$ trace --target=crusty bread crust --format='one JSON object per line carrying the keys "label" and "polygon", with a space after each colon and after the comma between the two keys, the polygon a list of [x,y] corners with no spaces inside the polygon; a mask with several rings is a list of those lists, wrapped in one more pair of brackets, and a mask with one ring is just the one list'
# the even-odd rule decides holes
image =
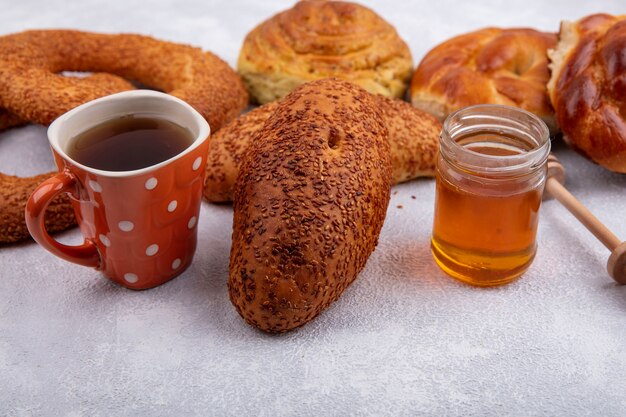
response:
{"label": "crusty bread crust", "polygon": [[[215,55],[191,46],[158,40],[148,36],[129,34],[104,34],[67,30],[35,30],[0,36],[0,106],[23,119],[41,124],[50,124],[54,119],[71,109],[90,100],[114,93],[134,88],[126,79],[138,81],[145,85],[165,91],[187,102],[206,118],[212,129],[217,129],[234,118],[248,105],[248,95],[240,78],[225,62]],[[56,73],[65,70],[73,71],[102,72],[84,79],[60,76]]]}
{"label": "crusty bread crust", "polygon": [[[26,224],[24,213],[26,202],[36,187],[56,173],[41,174],[33,177],[21,178],[0,173],[0,243],[12,243],[24,240],[30,237]],[[76,221],[73,209],[67,195],[58,195],[48,206],[46,210],[45,223],[46,230],[50,233],[61,231],[75,225]]]}
{"label": "crusty bread crust", "polygon": [[547,90],[553,107],[556,100],[555,96],[556,88],[556,82],[560,75],[565,63],[574,49],[579,39],[578,32],[575,28],[574,22],[562,21],[560,25],[560,29],[558,37],[558,42],[555,48],[548,50],[549,63],[549,67],[551,75],[550,79],[547,85]]}
{"label": "crusty bread crust", "polygon": [[557,120],[567,143],[586,157],[612,171],[626,173],[626,15],[614,16],[603,14],[597,14],[583,18],[576,22],[562,22],[558,46],[549,53],[551,61],[552,77],[548,85],[549,94],[556,113]]}
{"label": "crusty bread crust", "polygon": [[271,102],[250,111],[240,116],[213,134],[210,140],[206,167],[206,171],[203,195],[209,201],[216,203],[232,201],[235,183],[245,152],[254,140],[254,136],[260,131],[266,121],[278,107],[278,102]]}
{"label": "crusty bread crust", "polygon": [[[383,121],[389,132],[389,140],[393,170],[393,180],[395,184],[426,176],[434,176],[441,124],[434,116],[413,107],[408,103],[376,94],[374,98],[380,109]],[[259,107],[239,117],[225,126],[212,136],[207,160],[204,193],[204,197],[211,202],[228,202],[232,200],[235,181],[245,151],[254,139],[254,135],[262,128],[265,122],[277,108],[279,102],[272,102]]]}
{"label": "crusty bread crust", "polygon": [[403,97],[412,71],[412,58],[407,44],[401,39],[393,27],[370,9],[354,3],[337,1],[300,1],[290,8],[261,23],[246,36],[238,60],[238,70],[243,78],[252,97],[259,103],[267,103],[281,98],[300,85],[310,81],[328,77],[338,77],[352,82],[372,93],[395,97]]}
{"label": "crusty bread crust", "polygon": [[556,35],[525,28],[511,29],[487,28],[455,37],[435,47],[422,60],[413,76],[410,89],[411,102],[416,107],[431,113],[442,120],[450,113],[466,106],[485,103],[510,105],[519,107],[534,113],[543,119],[552,131],[556,130],[553,111],[546,92],[546,84],[549,78],[547,50],[556,44]]}
{"label": "crusty bread crust", "polygon": [[439,137],[442,127],[438,119],[426,112],[413,107],[407,102],[397,99],[392,99],[379,95],[375,97],[380,109],[382,117],[389,134],[390,152],[393,170],[393,183],[397,184],[420,177],[435,175],[435,168],[439,143]]}
{"label": "crusty bread crust", "polygon": [[284,332],[307,323],[338,298],[355,279],[374,250],[383,224],[390,196],[391,170],[387,132],[372,96],[359,87],[343,81],[326,79],[304,85],[287,96],[264,125],[246,152],[235,187],[233,232],[228,285],[231,301],[241,315],[248,323],[268,332]]}

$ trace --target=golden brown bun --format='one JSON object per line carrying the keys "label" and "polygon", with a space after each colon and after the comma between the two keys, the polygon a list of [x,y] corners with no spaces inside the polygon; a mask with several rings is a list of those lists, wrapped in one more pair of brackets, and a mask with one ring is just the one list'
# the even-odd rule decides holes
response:
{"label": "golden brown bun", "polygon": [[371,10],[355,3],[334,1],[300,1],[293,7],[274,16],[253,29],[246,37],[239,56],[238,69],[254,99],[261,105],[281,98],[303,83],[327,77],[338,77],[352,82],[372,93],[396,97],[404,96],[412,68],[412,59],[409,48],[392,26]]}
{"label": "golden brown bun", "polygon": [[[415,108],[403,101],[378,95],[373,96],[379,107],[384,123],[388,130],[393,170],[393,184],[399,183],[423,176],[433,176],[435,167],[441,123],[431,115]],[[257,108],[239,117],[225,126],[212,136],[210,143],[206,169],[204,197],[211,202],[228,202],[232,200],[234,185],[243,154],[265,122],[277,108],[279,102],[272,102]]]}
{"label": "golden brown bun", "polygon": [[405,182],[419,177],[435,175],[435,167],[440,135],[442,127],[440,122],[430,114],[412,107],[409,103],[396,99],[392,99],[381,96],[376,96],[383,120],[388,130],[393,173],[393,184]]}
{"label": "golden brown bun", "polygon": [[[11,243],[20,241],[29,238],[29,233],[25,221],[24,213],[27,200],[34,189],[41,183],[56,173],[49,173],[27,178],[21,178],[0,173],[0,243]],[[45,223],[46,229],[50,233],[64,230],[76,224],[73,210],[69,198],[65,195],[60,195],[51,202],[46,211]]]}
{"label": "golden brown bun", "polygon": [[209,150],[207,159],[205,181],[203,195],[209,202],[232,202],[235,183],[244,154],[254,139],[254,135],[262,128],[264,123],[268,119],[278,106],[278,102],[272,102],[259,107],[246,113],[229,123],[212,135],[209,144]]}
{"label": "golden brown bun", "polygon": [[[117,92],[134,88],[131,84],[121,78],[130,79],[171,94],[187,102],[207,119],[212,129],[216,129],[233,119],[247,106],[248,96],[242,81],[228,65],[215,55],[190,46],[158,40],[147,36],[127,34],[103,34],[66,30],[34,30],[0,36],[0,106],[23,119],[42,124],[48,124],[65,112],[87,101]],[[65,70],[108,73],[95,75],[85,79],[61,76],[57,74]]]}
{"label": "golden brown bun", "polygon": [[546,84],[549,78],[547,50],[556,44],[556,34],[536,31],[532,29],[509,29],[487,28],[455,37],[437,46],[426,55],[419,65],[413,76],[410,89],[411,102],[416,107],[424,110],[443,120],[449,113],[466,106],[477,104],[500,104],[516,106],[534,113],[545,121],[552,132],[556,130],[553,111],[546,90]]}
{"label": "golden brown bun", "polygon": [[565,141],[591,160],[615,172],[626,173],[626,15],[616,16],[598,14],[583,18],[577,22],[562,22],[558,46],[550,52],[552,75],[548,88],[550,97],[556,111],[557,122],[564,134]]}
{"label": "golden brown bun", "polygon": [[338,80],[326,79],[304,85],[292,93],[281,103],[256,136],[245,155],[235,187],[233,237],[228,285],[231,300],[237,310],[248,323],[268,332],[284,332],[307,323],[338,298],[357,276],[376,246],[390,197],[391,169],[387,131],[372,96],[353,84]]}
{"label": "golden brown bun", "polygon": [[[103,73],[97,73],[84,77],[67,77],[60,75],[54,75],[61,81],[58,85],[60,88],[57,93],[61,96],[65,96],[70,95],[77,90],[90,88],[95,89],[103,94],[108,94],[133,89],[134,87],[130,82],[120,77],[111,74]],[[12,127],[29,123],[23,119],[7,110],[0,107],[0,131]],[[45,120],[47,124],[51,120]]]}

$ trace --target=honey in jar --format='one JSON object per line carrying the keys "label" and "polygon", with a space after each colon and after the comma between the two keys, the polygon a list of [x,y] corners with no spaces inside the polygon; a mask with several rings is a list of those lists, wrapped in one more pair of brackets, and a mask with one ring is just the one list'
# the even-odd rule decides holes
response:
{"label": "honey in jar", "polygon": [[448,275],[467,283],[480,286],[490,286],[508,283],[523,274],[531,264],[536,252],[536,236],[539,210],[546,177],[546,161],[550,150],[549,133],[545,123],[531,113],[512,107],[496,105],[480,105],[466,108],[450,115],[444,123],[437,165],[435,213],[431,246],[433,255],[437,263]]}

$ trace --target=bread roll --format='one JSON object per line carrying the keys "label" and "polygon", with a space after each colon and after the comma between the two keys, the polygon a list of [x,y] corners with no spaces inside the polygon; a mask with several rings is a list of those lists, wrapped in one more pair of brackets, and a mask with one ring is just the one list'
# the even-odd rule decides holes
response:
{"label": "bread roll", "polygon": [[344,81],[328,79],[307,84],[293,92],[280,104],[255,137],[244,157],[235,187],[233,236],[228,286],[231,301],[243,318],[250,324],[268,332],[284,332],[307,323],[341,295],[345,288],[353,282],[376,246],[390,197],[391,169],[387,131],[372,96],[360,88]]}
{"label": "bread roll", "polygon": [[556,111],[557,120],[567,143],[586,157],[612,171],[626,173],[626,15],[616,16],[598,14],[583,18],[577,22],[562,22],[558,46],[550,53],[552,76],[548,85],[549,95]]}
{"label": "bread roll", "polygon": [[244,114],[229,123],[213,134],[210,140],[206,167],[206,171],[203,195],[209,202],[232,202],[235,183],[244,154],[254,139],[254,135],[262,128],[265,122],[278,107],[278,102],[272,102],[259,107]]}
{"label": "bread roll", "polygon": [[[375,94],[374,99],[378,105],[385,125],[389,132],[389,140],[393,170],[393,183],[399,183],[423,176],[433,176],[435,167],[441,123],[431,115],[415,108],[403,101],[382,96]],[[278,107],[278,102],[272,102],[257,108],[241,116],[218,131],[211,139],[206,168],[204,195],[207,200],[213,202],[231,202],[235,182],[243,154],[265,122]]]}
{"label": "bread roll", "polygon": [[411,102],[416,107],[431,113],[442,120],[450,113],[463,107],[476,104],[500,104],[516,106],[531,112],[542,118],[553,132],[557,130],[554,118],[554,114],[545,88],[549,78],[547,50],[556,44],[556,35],[529,29],[509,29],[487,28],[455,37],[435,47],[422,60],[413,76],[410,89]]}
{"label": "bread roll", "polygon": [[383,120],[388,130],[390,149],[393,171],[393,184],[405,182],[419,177],[435,175],[435,166],[439,143],[439,137],[442,127],[440,122],[430,114],[412,107],[409,103],[399,100],[376,96]]}
{"label": "bread roll", "polygon": [[238,58],[238,69],[252,95],[259,104],[267,103],[283,97],[298,86],[309,81],[330,77],[338,77],[356,83],[370,92],[395,97],[403,97],[412,71],[412,58],[408,46],[402,41],[393,27],[370,9],[354,3],[335,1],[300,1],[293,7],[274,16],[253,29],[246,37]]}

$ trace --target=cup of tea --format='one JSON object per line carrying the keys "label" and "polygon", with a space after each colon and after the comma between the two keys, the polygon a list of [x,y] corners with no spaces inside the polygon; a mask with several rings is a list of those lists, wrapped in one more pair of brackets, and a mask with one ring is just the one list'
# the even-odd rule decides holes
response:
{"label": "cup of tea", "polygon": [[[173,96],[149,90],[134,90],[107,96],[84,104],[59,117],[48,128],[48,137],[59,173],[38,186],[30,197],[25,210],[26,222],[31,236],[47,250],[68,261],[100,270],[113,281],[132,289],[145,289],[157,286],[182,273],[191,263],[196,248],[198,219],[201,200],[210,127],[204,118],[188,104]],[[80,246],[63,245],[51,237],[43,226],[47,205],[60,193],[69,194],[84,241]]]}

